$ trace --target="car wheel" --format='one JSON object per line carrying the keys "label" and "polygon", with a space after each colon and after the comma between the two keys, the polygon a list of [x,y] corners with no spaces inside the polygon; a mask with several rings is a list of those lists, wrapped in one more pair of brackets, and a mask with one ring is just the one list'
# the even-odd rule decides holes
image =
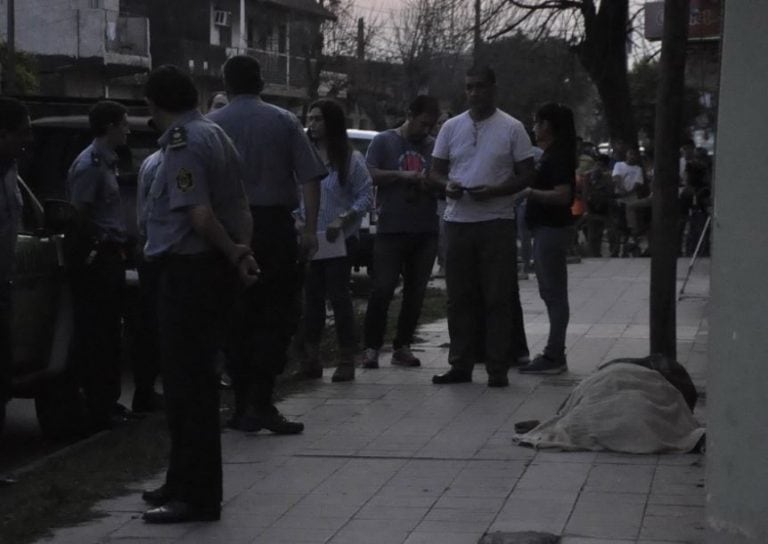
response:
{"label": "car wheel", "polygon": [[48,382],[35,398],[35,405],[39,425],[44,436],[54,440],[62,440],[76,438],[86,435],[87,421],[84,400],[77,387],[71,380],[61,377]]}

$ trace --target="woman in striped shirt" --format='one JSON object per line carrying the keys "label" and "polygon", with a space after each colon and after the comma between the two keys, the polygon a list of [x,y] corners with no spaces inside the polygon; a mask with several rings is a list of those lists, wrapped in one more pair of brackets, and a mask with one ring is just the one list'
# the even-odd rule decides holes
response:
{"label": "woman in striped shirt", "polygon": [[340,105],[331,100],[324,99],[316,102],[310,107],[307,122],[309,136],[329,172],[321,183],[321,197],[318,218],[318,238],[323,237],[330,243],[335,243],[341,235],[346,243],[346,255],[338,257],[317,258],[309,263],[305,283],[305,333],[307,357],[301,371],[308,378],[319,378],[323,374],[318,355],[318,349],[325,323],[325,301],[327,296],[333,310],[340,355],[332,381],[337,382],[354,380],[354,356],[359,345],[349,284],[351,271],[351,262],[348,256],[355,246],[362,217],[369,210],[373,200],[372,182],[363,155],[353,150],[347,139],[345,114]]}

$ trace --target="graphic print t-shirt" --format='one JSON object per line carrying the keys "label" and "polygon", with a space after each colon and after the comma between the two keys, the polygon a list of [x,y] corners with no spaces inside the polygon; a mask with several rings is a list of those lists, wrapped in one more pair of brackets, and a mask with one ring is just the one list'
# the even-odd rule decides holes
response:
{"label": "graphic print t-shirt", "polygon": [[[438,228],[438,218],[436,214],[436,199],[434,195],[406,182],[400,182],[378,187],[376,199],[378,218],[377,233],[436,233]],[[388,130],[377,135],[370,144],[366,158],[368,166],[382,170],[417,171],[426,173],[429,169],[434,140],[431,136],[421,142],[415,144],[402,137],[397,130]]]}

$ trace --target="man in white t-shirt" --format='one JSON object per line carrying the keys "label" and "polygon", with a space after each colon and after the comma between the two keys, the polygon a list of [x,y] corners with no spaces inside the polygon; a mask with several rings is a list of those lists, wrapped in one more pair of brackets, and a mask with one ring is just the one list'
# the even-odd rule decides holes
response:
{"label": "man in white t-shirt", "polygon": [[507,373],[511,358],[516,360],[527,355],[517,280],[515,206],[513,195],[528,185],[534,166],[531,142],[522,123],[496,108],[495,74],[489,67],[469,69],[464,80],[469,110],[448,120],[441,128],[434,146],[431,176],[446,186],[447,207],[445,213],[447,245],[446,268],[449,331],[451,340],[450,360],[451,371],[433,377],[433,383],[440,384],[469,382],[479,351],[483,353],[489,377],[488,386],[501,387],[508,385]]}
{"label": "man in white t-shirt", "polygon": [[[618,198],[617,202],[622,205],[619,214],[623,213],[623,218],[629,236],[624,240],[622,254],[626,255],[630,247],[637,247],[638,243],[637,238],[639,234],[640,226],[637,206],[641,203],[637,191],[643,184],[644,178],[639,152],[636,148],[629,148],[626,153],[626,160],[615,163],[612,175]],[[619,220],[623,219],[619,215]]]}
{"label": "man in white t-shirt", "polygon": [[642,168],[639,163],[639,152],[635,149],[631,148],[627,152],[625,161],[617,162],[614,166],[612,174],[613,179],[616,186],[617,193],[620,197],[629,199],[636,198],[636,193],[638,188],[643,182],[643,173]]}

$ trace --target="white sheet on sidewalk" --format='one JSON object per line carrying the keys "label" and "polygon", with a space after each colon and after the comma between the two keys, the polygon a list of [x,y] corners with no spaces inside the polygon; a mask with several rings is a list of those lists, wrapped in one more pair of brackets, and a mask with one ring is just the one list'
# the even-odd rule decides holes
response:
{"label": "white sheet on sidewalk", "polygon": [[519,443],[539,448],[559,448],[567,450],[604,450],[628,453],[682,453],[691,451],[706,431],[695,419],[680,392],[658,372],[635,364],[617,363],[601,369],[578,385],[555,416],[519,438]]}

